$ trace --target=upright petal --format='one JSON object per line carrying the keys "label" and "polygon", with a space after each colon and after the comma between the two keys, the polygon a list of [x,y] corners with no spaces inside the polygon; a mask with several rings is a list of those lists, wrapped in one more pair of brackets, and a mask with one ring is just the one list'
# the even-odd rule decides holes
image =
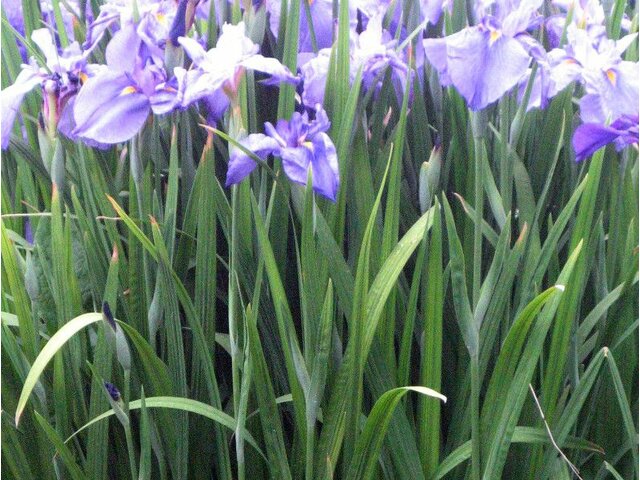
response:
{"label": "upright petal", "polygon": [[436,25],[442,13],[443,9],[443,0],[421,0],[420,2],[421,10],[424,16],[432,25]]}
{"label": "upright petal", "polygon": [[115,34],[107,46],[106,51],[106,62],[113,71],[122,72],[134,72],[141,43],[141,39],[137,33],[135,26],[131,24],[123,27]]}
{"label": "upright petal", "polygon": [[58,54],[58,50],[52,39],[51,33],[48,28],[42,28],[33,31],[31,35],[32,41],[37,45],[44,55],[46,60],[47,65],[51,70],[56,71],[59,64]]}

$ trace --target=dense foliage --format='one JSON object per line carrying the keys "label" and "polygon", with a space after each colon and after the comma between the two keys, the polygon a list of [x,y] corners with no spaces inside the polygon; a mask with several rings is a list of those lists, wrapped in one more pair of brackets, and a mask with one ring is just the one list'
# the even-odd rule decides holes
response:
{"label": "dense foliage", "polygon": [[8,0],[2,3],[2,473],[8,478],[271,479],[625,479],[638,478],[638,5],[624,0],[274,0],[243,1],[211,0]]}

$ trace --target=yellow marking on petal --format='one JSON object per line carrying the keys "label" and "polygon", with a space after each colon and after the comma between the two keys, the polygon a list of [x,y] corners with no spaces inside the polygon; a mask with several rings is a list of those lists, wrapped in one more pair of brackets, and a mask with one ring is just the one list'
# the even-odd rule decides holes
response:
{"label": "yellow marking on petal", "polygon": [[571,58],[568,58],[564,60],[565,65],[566,64],[577,64],[577,61],[575,59]]}
{"label": "yellow marking on petal", "polygon": [[127,86],[121,91],[121,95],[126,95],[138,92],[134,86]]}
{"label": "yellow marking on petal", "polygon": [[88,77],[86,73],[82,72],[80,72],[79,75],[80,80],[82,84],[86,83],[86,82],[88,79]]}
{"label": "yellow marking on petal", "polygon": [[499,30],[491,30],[490,35],[490,46],[494,44],[502,35],[502,32]]}
{"label": "yellow marking on petal", "polygon": [[302,143],[302,145],[311,151],[315,150],[314,149],[313,143],[309,141],[306,141]]}
{"label": "yellow marking on petal", "polygon": [[606,71],[606,74],[608,79],[613,86],[616,86],[617,82],[617,73],[612,69],[610,69]]}
{"label": "yellow marking on petal", "polygon": [[578,28],[582,30],[586,30],[587,24],[587,20],[588,20],[586,12],[583,14],[578,22]]}
{"label": "yellow marking on petal", "polygon": [[157,21],[163,24],[166,24],[167,20],[166,19],[166,15],[162,12],[158,12],[157,14],[156,12],[156,17]]}

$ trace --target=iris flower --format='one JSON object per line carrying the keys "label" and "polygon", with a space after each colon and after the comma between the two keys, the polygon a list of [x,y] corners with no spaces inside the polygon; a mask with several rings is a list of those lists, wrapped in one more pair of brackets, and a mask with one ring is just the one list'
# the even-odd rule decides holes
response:
{"label": "iris flower", "polygon": [[561,8],[564,12],[560,14],[553,15],[547,18],[545,22],[546,29],[549,42],[552,47],[558,47],[563,32],[567,26],[567,16],[571,15],[569,26],[574,26],[586,31],[590,38],[596,41],[607,38],[605,23],[606,19],[603,7],[600,0],[554,0],[552,3]]}
{"label": "iris flower", "polygon": [[[395,52],[396,42],[382,26],[383,12],[379,13],[368,20],[366,29],[358,35],[352,35],[350,46],[350,83],[354,81],[357,72],[361,67],[363,74],[362,78],[365,88],[380,88],[382,79],[381,74],[389,67],[392,73],[391,78],[398,91],[402,90],[406,84],[408,67],[401,53]],[[324,100],[324,93],[329,67],[331,49],[323,49],[315,56],[301,64],[300,68],[304,85],[302,100],[305,106],[312,108],[318,103],[322,104]]]}
{"label": "iris flower", "polygon": [[[629,107],[638,104],[637,63],[622,61],[621,56],[636,38],[636,34],[628,35],[616,41],[605,39],[595,39],[585,30],[570,24],[567,30],[568,43],[563,49],[555,48],[537,59],[539,67],[528,108],[540,107],[544,108],[550,99],[574,81],[584,85],[587,94],[581,102],[582,117],[584,121],[602,123],[611,118],[615,119],[623,115],[636,113],[637,109],[630,111]],[[521,93],[525,89],[528,77],[521,82]]]}
{"label": "iris flower", "polygon": [[53,129],[59,126],[63,133],[68,133],[63,129],[63,125],[68,125],[65,119],[70,116],[70,106],[83,81],[101,70],[101,66],[88,64],[87,58],[91,51],[82,51],[78,43],[74,42],[66,48],[60,52],[54,42],[48,28],[33,30],[31,38],[42,52],[46,61],[46,68],[37,64],[35,60],[31,59],[29,64],[24,64],[14,83],[3,90],[0,95],[2,128],[1,143],[3,149],[7,148],[12,127],[19,108],[25,95],[38,85],[43,86],[44,100],[43,117],[48,126]]}
{"label": "iris flower", "polygon": [[133,25],[147,50],[147,54],[151,55],[158,64],[163,58],[163,46],[169,36],[171,28],[179,6],[175,0],[136,0],[135,7],[131,0],[107,0],[100,8],[99,16],[90,24],[87,34],[86,47],[98,43],[106,31],[114,25],[118,25],[120,30]]}
{"label": "iris flower", "polygon": [[[536,12],[543,0],[524,0],[515,6],[508,2],[501,2],[495,5],[495,16],[486,14],[478,24],[443,38],[430,38],[423,41],[426,57],[438,72],[443,86],[453,85],[465,99],[472,110],[480,110],[499,99],[520,82],[527,73],[531,58],[530,51],[539,49],[537,43],[525,31],[537,25],[538,17]],[[481,1],[477,12],[484,14],[485,10]]]}
{"label": "iris flower", "polygon": [[264,83],[275,84],[282,82],[297,83],[299,79],[275,58],[268,58],[258,54],[259,46],[255,44],[246,36],[244,22],[235,25],[225,24],[215,47],[207,52],[197,41],[190,38],[180,37],[178,41],[192,61],[192,68],[188,71],[179,66],[174,69],[175,81],[161,86],[162,96],[158,98],[156,112],[160,113],[175,108],[185,108],[199,100],[220,94],[220,90],[232,95],[236,92],[242,75],[245,69],[253,70],[265,73],[272,77]]}
{"label": "iris flower", "polygon": [[[339,184],[339,173],[337,156],[334,144],[326,133],[330,126],[326,113],[321,106],[317,104],[314,121],[310,121],[306,112],[302,114],[295,112],[290,121],[280,119],[274,127],[270,122],[265,123],[265,134],[251,134],[239,143],[265,161],[270,153],[282,158],[283,170],[291,181],[306,186],[309,170],[312,174],[313,190],[335,202]],[[238,183],[251,173],[257,166],[256,162],[242,150],[235,148],[231,152],[226,182],[227,186]]]}
{"label": "iris flower", "polygon": [[129,140],[141,129],[151,110],[151,105],[157,86],[166,80],[163,69],[154,64],[151,57],[145,57],[141,54],[143,43],[134,25],[127,25],[115,34],[106,49],[107,69],[89,80],[83,87],[75,100],[74,111],[75,128],[73,134],[83,139],[104,144],[113,144]]}

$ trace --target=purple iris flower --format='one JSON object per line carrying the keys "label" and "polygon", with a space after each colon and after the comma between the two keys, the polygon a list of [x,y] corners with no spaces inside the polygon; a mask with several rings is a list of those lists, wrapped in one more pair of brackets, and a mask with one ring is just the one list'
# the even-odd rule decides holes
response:
{"label": "purple iris flower", "polygon": [[198,100],[217,95],[222,91],[229,95],[234,95],[237,90],[239,82],[245,69],[253,70],[265,73],[271,76],[265,83],[272,85],[283,82],[296,84],[299,80],[275,58],[268,58],[258,54],[259,46],[255,44],[246,36],[244,22],[235,25],[225,24],[215,47],[207,52],[197,41],[190,38],[180,37],[178,41],[192,61],[192,68],[188,71],[180,67],[174,69],[175,80],[160,86],[154,101],[154,112],[163,113],[175,108],[185,108]]}
{"label": "purple iris flower", "polygon": [[[291,181],[306,186],[309,171],[312,171],[313,190],[335,202],[339,184],[339,169],[335,146],[326,133],[330,126],[326,113],[321,106],[317,104],[314,121],[310,121],[306,112],[302,114],[295,112],[290,121],[280,119],[274,127],[270,122],[265,123],[265,134],[252,134],[241,141],[242,145],[264,161],[271,154],[281,157],[284,171]],[[253,171],[257,165],[253,159],[238,148],[233,148],[231,152],[226,182],[227,186],[238,183]]]}
{"label": "purple iris flower", "polygon": [[[515,6],[506,1],[497,2],[493,5],[495,16],[486,14],[478,24],[443,38],[430,38],[423,41],[426,57],[438,72],[443,86],[453,85],[465,99],[472,110],[479,110],[498,100],[520,82],[527,73],[532,54],[537,54],[540,50],[539,44],[525,32],[538,25],[539,19],[537,12],[542,0],[524,0]],[[480,2],[478,6],[478,13],[485,14],[484,4]]]}
{"label": "purple iris flower", "polygon": [[595,151],[608,144],[614,142],[617,150],[620,150],[628,145],[635,144],[637,145],[639,140],[639,116],[626,115],[619,118],[609,126],[597,123],[585,123],[579,126],[574,133],[572,141],[577,161],[581,161],[593,154]]}
{"label": "purple iris flower", "polygon": [[[563,49],[556,48],[538,58],[537,57],[538,69],[532,88],[527,109],[538,108],[546,108],[548,101],[573,82],[579,80],[581,76],[582,68],[573,56]],[[529,75],[525,75],[522,79],[520,85],[519,98],[522,99],[529,80]]]}
{"label": "purple iris flower", "polygon": [[72,133],[81,139],[104,144],[114,144],[129,140],[140,130],[151,112],[152,100],[156,92],[156,87],[165,81],[164,70],[153,63],[152,57],[142,57],[143,41],[133,25],[127,25],[115,34],[106,49],[106,60],[109,68],[89,80],[80,91],[75,101],[74,110],[75,128]]}
{"label": "purple iris flower", "polygon": [[37,65],[33,58],[29,64],[24,64],[14,83],[2,91],[0,95],[2,127],[1,144],[3,149],[7,148],[12,127],[19,108],[25,95],[34,88],[39,85],[43,87],[44,106],[43,114],[46,125],[54,130],[57,126],[66,136],[68,132],[63,127],[74,97],[84,81],[101,71],[102,66],[87,64],[87,58],[91,51],[82,51],[76,41],[62,51],[58,50],[48,28],[33,30],[31,38],[43,53],[46,61],[46,67]]}
{"label": "purple iris flower", "polygon": [[[366,89],[379,88],[383,79],[382,73],[389,67],[392,73],[391,77],[397,91],[401,92],[406,84],[408,69],[406,62],[401,53],[397,52],[395,48],[397,43],[386,30],[382,28],[383,14],[381,12],[369,19],[366,29],[358,35],[352,34],[350,49],[350,80],[352,84],[359,69],[362,68],[363,76],[363,83]],[[300,55],[300,69],[304,84],[304,89],[302,93],[302,101],[305,106],[312,108],[317,104],[322,104],[324,100],[324,94],[330,61],[331,49],[321,49],[316,56]]]}
{"label": "purple iris flower", "polygon": [[605,23],[606,19],[603,7],[599,0],[554,0],[553,4],[557,6],[564,11],[563,13],[549,16],[545,22],[547,34],[551,47],[555,48],[559,46],[562,34],[565,28],[567,21],[567,16],[571,13],[571,20],[570,24],[586,31],[590,37],[596,42],[607,37]]}
{"label": "purple iris flower", "polygon": [[366,29],[358,36],[352,49],[352,72],[353,76],[361,67],[363,71],[362,77],[365,88],[380,88],[383,80],[379,74],[387,68],[391,68],[392,78],[397,91],[402,91],[406,83],[408,67],[405,61],[395,49],[397,43],[387,31],[382,28],[383,12],[379,12],[379,14],[369,19]]}
{"label": "purple iris flower", "polygon": [[[622,61],[621,54],[636,40],[636,35],[628,35],[617,41],[606,39],[594,39],[589,32],[570,24],[567,30],[568,42],[564,49],[556,48],[537,58],[539,67],[528,108],[540,107],[544,108],[550,99],[574,81],[584,85],[587,94],[581,102],[583,113],[583,120],[588,122],[603,123],[608,119],[617,118],[624,114],[635,113],[628,110],[630,105],[638,103],[637,64]],[[528,76],[521,81],[521,95],[528,80]]]}
{"label": "purple iris flower", "polygon": [[617,41],[607,40],[600,41],[596,47],[588,43],[586,35],[583,30],[576,30],[577,38],[574,43],[575,57],[583,67],[582,76],[586,93],[580,101],[580,112],[582,120],[586,122],[604,123],[613,119],[617,119],[625,115],[638,115],[639,88],[638,67],[638,62],[623,61],[620,56],[636,38],[637,34],[627,36]]}
{"label": "purple iris flower", "polygon": [[136,0],[135,9],[132,0],[107,0],[100,8],[100,14],[89,26],[85,46],[92,46],[99,42],[107,30],[116,24],[122,29],[133,26],[143,43],[145,56],[151,56],[156,64],[161,64],[164,56],[163,49],[170,35],[180,4],[174,0]]}

